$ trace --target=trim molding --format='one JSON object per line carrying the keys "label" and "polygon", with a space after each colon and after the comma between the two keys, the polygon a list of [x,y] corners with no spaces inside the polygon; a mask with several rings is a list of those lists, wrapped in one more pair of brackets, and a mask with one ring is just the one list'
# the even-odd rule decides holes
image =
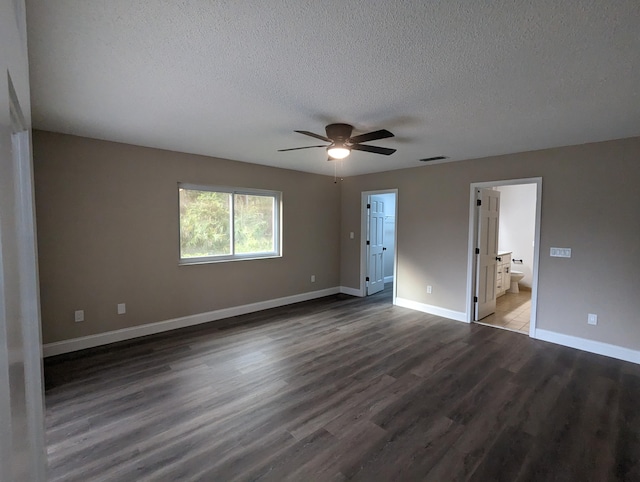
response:
{"label": "trim molding", "polygon": [[614,358],[637,364],[640,364],[640,351],[592,340],[541,329],[536,329],[534,337],[540,340],[557,344],[589,352]]}
{"label": "trim molding", "polygon": [[395,301],[395,305],[439,316],[457,321],[468,323],[467,318],[467,314],[464,312],[459,312],[436,306],[421,303],[403,298],[397,297]]}
{"label": "trim molding", "polygon": [[339,287],[339,292],[345,294],[358,297],[364,297],[364,295],[360,289],[353,288],[342,286]]}
{"label": "trim molding", "polygon": [[121,329],[93,335],[55,342],[43,345],[43,357],[48,357],[122,341],[181,328],[210,322],[222,319],[277,307],[332,295],[342,292],[343,288],[333,287],[326,289],[303,293],[280,298],[237,306],[151,323]]}
{"label": "trim molding", "polygon": [[482,182],[474,182],[470,184],[469,224],[468,247],[466,309],[466,321],[472,324],[475,310],[473,299],[476,273],[475,250],[477,238],[477,230],[478,222],[475,198],[475,189],[482,188],[536,184],[535,219],[532,282],[531,312],[529,336],[533,338],[537,324],[537,307],[539,280],[539,272],[541,225],[542,187],[543,177],[537,177],[505,180],[498,180]]}
{"label": "trim molding", "polygon": [[[339,293],[362,297],[359,289],[341,286],[269,300],[197,314],[112,331],[43,345],[43,357],[48,357],[154,334],[263,310],[314,299]],[[640,365],[640,351],[592,340],[540,329],[536,329],[534,338],[540,340],[626,361]],[[467,322],[465,313],[397,297],[395,301],[395,305],[458,321]]]}
{"label": "trim molding", "polygon": [[[367,252],[366,243],[368,232],[367,226],[368,218],[367,205],[369,196],[379,194],[395,194],[395,198],[396,202],[394,215],[396,220],[398,219],[399,191],[397,187],[390,189],[380,189],[361,192],[361,216],[360,223],[361,225],[359,249],[360,259],[360,287],[359,294],[353,295],[363,297],[367,295],[367,284],[366,280],[367,272]],[[397,242],[398,240],[398,227],[397,222],[394,228],[394,280],[397,276],[398,256]],[[393,290],[393,301],[397,296],[397,283],[394,283]]]}

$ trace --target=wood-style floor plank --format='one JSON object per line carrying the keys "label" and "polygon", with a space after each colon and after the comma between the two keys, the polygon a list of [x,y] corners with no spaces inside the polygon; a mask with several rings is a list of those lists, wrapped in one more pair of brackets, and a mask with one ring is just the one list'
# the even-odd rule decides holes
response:
{"label": "wood-style floor plank", "polygon": [[281,480],[404,480],[615,481],[640,480],[640,366],[537,341],[519,334],[485,326],[464,324],[390,305],[390,290],[364,299],[338,295],[66,355],[45,360],[47,437],[50,481]]}

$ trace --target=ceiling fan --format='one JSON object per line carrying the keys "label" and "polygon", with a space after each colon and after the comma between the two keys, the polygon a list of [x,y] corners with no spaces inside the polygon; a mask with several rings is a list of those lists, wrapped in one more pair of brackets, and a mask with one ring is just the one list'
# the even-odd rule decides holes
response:
{"label": "ceiling fan", "polygon": [[338,123],[334,124],[330,124],[326,126],[326,136],[319,135],[308,131],[304,131],[296,130],[295,132],[316,138],[330,143],[330,145],[317,145],[278,150],[280,152],[312,148],[325,147],[329,156],[329,160],[337,160],[346,158],[352,150],[356,150],[385,155],[390,155],[397,151],[395,149],[366,145],[360,143],[393,137],[395,135],[387,130],[379,130],[351,137],[353,126],[347,124]]}

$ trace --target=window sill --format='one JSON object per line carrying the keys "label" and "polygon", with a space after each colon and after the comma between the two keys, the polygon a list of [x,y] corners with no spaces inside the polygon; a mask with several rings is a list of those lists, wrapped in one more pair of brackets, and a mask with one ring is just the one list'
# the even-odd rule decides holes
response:
{"label": "window sill", "polygon": [[240,256],[231,258],[224,258],[220,259],[212,258],[195,258],[191,260],[187,259],[180,259],[178,263],[179,266],[201,265],[204,264],[213,264],[231,262],[241,261],[258,260],[267,259],[282,258],[282,254],[270,254],[266,255],[262,255],[258,256],[252,255],[248,255],[245,257]]}

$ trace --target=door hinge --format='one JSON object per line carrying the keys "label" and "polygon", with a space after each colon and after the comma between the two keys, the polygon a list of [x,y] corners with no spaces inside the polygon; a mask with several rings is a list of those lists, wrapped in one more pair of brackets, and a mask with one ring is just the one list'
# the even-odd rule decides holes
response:
{"label": "door hinge", "polygon": [[474,296],[474,303],[477,303],[478,301],[478,300],[477,296]]}
{"label": "door hinge", "polygon": [[366,243],[367,246],[371,245],[370,244],[370,240],[367,240]]}
{"label": "door hinge", "polygon": [[367,209],[369,209],[371,208],[371,204],[367,204],[366,208],[367,206]]}
{"label": "door hinge", "polygon": [[479,248],[475,248],[475,254],[480,254],[480,250]]}
{"label": "door hinge", "polygon": [[482,205],[482,201],[479,199],[477,199],[476,204],[477,206],[481,206]]}

